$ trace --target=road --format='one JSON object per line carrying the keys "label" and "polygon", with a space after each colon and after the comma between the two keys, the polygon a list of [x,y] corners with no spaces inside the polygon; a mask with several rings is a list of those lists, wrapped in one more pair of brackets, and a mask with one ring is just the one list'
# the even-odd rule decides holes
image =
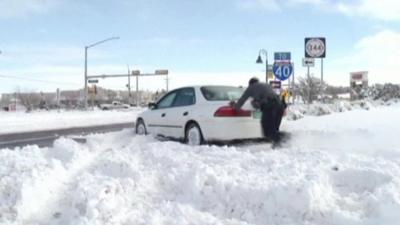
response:
{"label": "road", "polygon": [[114,124],[94,126],[81,127],[77,127],[64,129],[58,129],[42,131],[38,131],[17,133],[4,134],[0,135],[0,149],[7,148],[12,149],[16,147],[22,147],[28,145],[37,145],[40,147],[44,147],[51,146],[56,139],[63,136],[74,136],[73,139],[79,142],[85,142],[86,140],[84,136],[89,134],[96,133],[104,133],[116,131],[119,131],[126,128],[133,128],[135,124],[131,123],[120,123],[118,124]]}

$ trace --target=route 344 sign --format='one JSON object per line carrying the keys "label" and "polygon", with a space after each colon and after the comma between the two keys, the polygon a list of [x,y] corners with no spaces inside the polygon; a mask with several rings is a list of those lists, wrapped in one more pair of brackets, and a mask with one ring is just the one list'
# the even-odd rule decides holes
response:
{"label": "route 344 sign", "polygon": [[321,38],[319,37],[317,38],[305,38],[305,57],[308,58],[325,58],[326,54],[326,42],[325,38]]}

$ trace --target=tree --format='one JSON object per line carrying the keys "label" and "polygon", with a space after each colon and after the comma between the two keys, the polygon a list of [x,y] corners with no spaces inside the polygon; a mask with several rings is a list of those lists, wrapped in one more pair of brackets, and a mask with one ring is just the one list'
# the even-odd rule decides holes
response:
{"label": "tree", "polygon": [[350,88],[348,87],[339,86],[335,86],[327,85],[325,91],[326,94],[331,96],[335,99],[339,98],[338,97],[338,95],[343,94],[350,93]]}
{"label": "tree", "polygon": [[386,101],[397,98],[398,100],[400,97],[400,85],[392,84],[393,83],[388,83],[383,85],[379,84],[372,86],[362,93],[364,97],[369,97],[375,100],[380,99]]}
{"label": "tree", "polygon": [[107,101],[111,102],[115,100],[117,96],[117,93],[115,91],[111,90],[106,90]]}
{"label": "tree", "polygon": [[323,82],[321,86],[321,81],[320,79],[313,76],[309,76],[311,77],[303,78],[299,78],[298,80],[299,82],[295,85],[294,90],[295,94],[301,96],[302,99],[304,103],[311,103],[315,100],[319,99],[319,97],[321,98],[326,88],[325,82],[324,84]]}
{"label": "tree", "polygon": [[29,112],[39,105],[41,100],[41,98],[40,94],[32,92],[22,93],[19,90],[17,93],[17,97],[20,103],[26,108],[27,112]]}

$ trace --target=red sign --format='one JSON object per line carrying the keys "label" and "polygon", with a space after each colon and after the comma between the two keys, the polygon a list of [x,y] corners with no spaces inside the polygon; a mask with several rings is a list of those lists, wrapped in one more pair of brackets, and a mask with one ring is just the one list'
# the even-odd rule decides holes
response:
{"label": "red sign", "polygon": [[281,87],[281,81],[271,81],[269,82],[272,88],[275,89],[280,89]]}
{"label": "red sign", "polygon": [[355,80],[362,80],[363,78],[363,74],[352,74],[352,79]]}

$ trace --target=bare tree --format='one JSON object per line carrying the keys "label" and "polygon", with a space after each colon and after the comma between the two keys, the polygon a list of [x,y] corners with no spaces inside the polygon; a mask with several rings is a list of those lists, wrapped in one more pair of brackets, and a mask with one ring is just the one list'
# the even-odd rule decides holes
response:
{"label": "bare tree", "polygon": [[61,100],[60,101],[63,106],[70,109],[76,107],[78,104],[80,97],[80,92],[79,90],[75,91],[71,90],[67,90],[65,91],[61,91],[60,96],[61,96]]}
{"label": "bare tree", "polygon": [[107,101],[111,102],[115,100],[117,96],[117,93],[114,91],[110,90],[106,90]]}
{"label": "bare tree", "polygon": [[315,100],[319,99],[319,95],[321,98],[321,94],[325,91],[326,87],[326,86],[323,82],[321,86],[321,81],[319,78],[312,76],[305,78],[299,78],[298,80],[299,82],[295,85],[294,90],[295,94],[301,96],[303,102],[307,103],[311,103]]}
{"label": "bare tree", "polygon": [[32,92],[22,93],[19,90],[17,93],[17,97],[20,103],[26,108],[27,112],[29,112],[39,105],[41,101],[41,98],[40,94]]}

